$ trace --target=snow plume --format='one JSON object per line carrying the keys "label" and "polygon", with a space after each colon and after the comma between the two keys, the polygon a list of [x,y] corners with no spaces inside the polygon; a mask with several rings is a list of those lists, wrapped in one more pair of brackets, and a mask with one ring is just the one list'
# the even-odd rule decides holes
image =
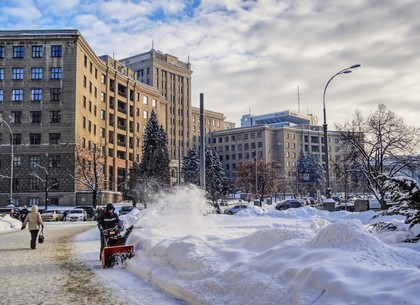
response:
{"label": "snow plume", "polygon": [[161,235],[171,235],[175,234],[180,236],[205,230],[204,224],[208,225],[208,220],[204,221],[204,216],[211,212],[211,206],[206,201],[203,191],[193,186],[185,186],[177,188],[174,192],[169,192],[156,194],[146,210],[142,211],[143,215],[137,221],[136,226],[140,226],[143,230],[146,229],[159,231]]}

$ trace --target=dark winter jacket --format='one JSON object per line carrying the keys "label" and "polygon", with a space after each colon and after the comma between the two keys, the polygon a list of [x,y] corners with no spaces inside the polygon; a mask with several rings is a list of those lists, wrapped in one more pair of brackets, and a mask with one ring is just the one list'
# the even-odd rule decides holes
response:
{"label": "dark winter jacket", "polygon": [[105,229],[112,228],[122,223],[118,215],[115,211],[115,209],[113,205],[112,204],[108,204],[105,211],[99,216],[98,223],[98,227],[101,229]]}

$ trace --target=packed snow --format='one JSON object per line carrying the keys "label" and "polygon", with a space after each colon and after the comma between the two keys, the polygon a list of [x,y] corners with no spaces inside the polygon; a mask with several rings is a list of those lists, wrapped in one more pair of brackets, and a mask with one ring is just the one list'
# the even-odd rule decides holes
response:
{"label": "packed snow", "polygon": [[[420,243],[402,243],[419,234],[420,226],[409,227],[400,216],[371,218],[376,214],[372,211],[358,213],[321,211],[310,207],[277,211],[270,205],[263,208],[255,207],[232,216],[213,214],[199,190],[185,187],[171,194],[161,195],[144,210],[134,210],[123,218],[126,226],[135,225],[127,243],[135,245],[136,255],[128,263],[126,269],[99,269],[99,252],[80,251],[80,256],[88,261],[99,277],[113,279],[121,287],[125,287],[124,293],[135,294],[138,283],[146,283],[188,304],[227,304],[231,305],[258,304],[319,304],[418,304],[420,284]],[[100,244],[98,230],[92,229],[78,236],[78,241]],[[0,230],[17,229],[14,220],[0,217]],[[133,284],[133,275],[141,280]],[[372,225],[384,221],[382,226]],[[96,265],[92,266],[92,259]]]}

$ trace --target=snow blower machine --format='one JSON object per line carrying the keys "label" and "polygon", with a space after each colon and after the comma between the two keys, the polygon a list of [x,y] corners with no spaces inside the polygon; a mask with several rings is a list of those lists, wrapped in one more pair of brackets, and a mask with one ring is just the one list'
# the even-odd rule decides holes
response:
{"label": "snow blower machine", "polygon": [[126,265],[126,261],[134,256],[134,245],[126,245],[127,238],[133,229],[133,225],[127,228],[123,234],[124,228],[117,225],[117,227],[105,229],[102,232],[104,236],[105,242],[105,247],[103,248],[101,257],[102,259],[102,265],[103,269],[112,267],[115,265],[120,265],[124,268]]}

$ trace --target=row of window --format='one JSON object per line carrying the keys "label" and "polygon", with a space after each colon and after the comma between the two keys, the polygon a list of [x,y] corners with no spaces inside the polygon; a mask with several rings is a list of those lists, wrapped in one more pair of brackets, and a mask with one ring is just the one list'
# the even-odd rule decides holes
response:
{"label": "row of window", "polygon": [[[11,123],[20,124],[24,121],[22,119],[23,117],[22,111],[11,111],[10,115],[11,121]],[[61,111],[59,110],[53,110],[49,112],[49,122],[52,123],[60,123],[61,121]],[[41,123],[42,121],[42,111],[30,111],[29,122],[32,123]],[[2,112],[0,112],[0,117],[2,117]]]}
{"label": "row of window", "polygon": [[[12,80],[23,80],[24,78],[25,72],[24,68],[17,67],[19,68],[12,68],[11,75]],[[42,80],[43,78],[43,68],[41,67],[32,67],[31,70],[31,79],[34,80]],[[61,79],[62,77],[62,67],[50,67],[49,72],[50,70],[50,79]],[[4,68],[0,68],[0,80],[4,80],[5,78],[5,70]]]}
{"label": "row of window", "polygon": [[[52,154],[48,155],[48,167],[51,168],[60,168],[61,166],[61,156],[56,154]],[[30,155],[28,160],[29,162],[29,167],[32,168],[36,168],[35,164],[40,164],[41,159],[39,155]],[[16,155],[14,155],[13,160],[13,167],[15,168],[19,168],[22,166],[23,158],[26,158],[26,156]]]}
{"label": "row of window", "polygon": [[[41,58],[44,56],[45,48],[44,46],[40,45],[35,45],[31,47],[31,57],[34,58]],[[53,57],[61,57],[63,56],[62,47],[61,45],[51,45],[50,48],[50,56]],[[13,58],[24,58],[25,54],[25,47],[23,46],[13,46],[12,53],[13,51]],[[0,58],[4,58],[6,55],[6,47],[4,46],[0,46]]]}
{"label": "row of window", "polygon": [[[25,183],[27,187],[30,191],[35,191],[44,190],[45,188],[39,178],[33,177],[29,177],[31,178],[14,178],[13,181],[13,190],[15,191],[19,191],[24,187]],[[59,188],[59,184],[58,179],[49,176],[48,181],[49,190],[58,190]]]}
{"label": "row of window", "polygon": [[[41,138],[42,137],[41,133],[30,133],[29,136],[29,144],[32,145],[39,145],[42,143]],[[61,133],[49,133],[49,144],[53,145],[58,144],[60,144],[61,140]],[[22,145],[22,134],[18,133],[13,133],[12,138],[12,145]],[[1,138],[0,141],[1,143]]]}
{"label": "row of window", "polygon": [[[44,90],[40,88],[34,88],[30,89],[30,101],[36,102],[40,102],[43,100]],[[11,92],[11,98],[12,102],[23,102],[25,98],[25,96],[24,89],[12,89]],[[61,99],[62,93],[61,88],[50,88],[50,101],[60,101]],[[5,99],[5,93],[3,89],[0,89],[0,102],[3,102]]]}

